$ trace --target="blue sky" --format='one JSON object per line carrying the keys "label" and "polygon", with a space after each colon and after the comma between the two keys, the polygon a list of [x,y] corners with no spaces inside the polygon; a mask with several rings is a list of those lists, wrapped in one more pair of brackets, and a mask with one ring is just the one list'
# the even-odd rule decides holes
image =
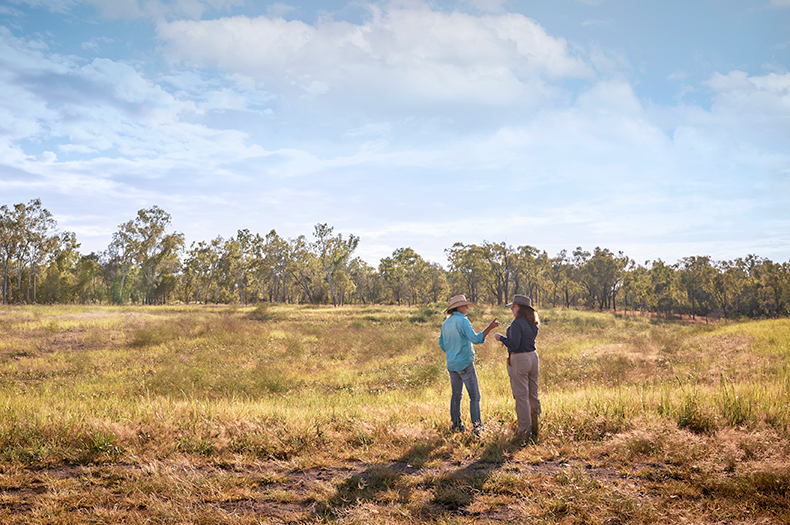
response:
{"label": "blue sky", "polygon": [[627,254],[639,263],[660,258],[669,262],[694,254],[727,260],[753,253],[783,263],[790,255],[790,0],[646,1],[607,0],[404,2],[192,0],[5,0],[0,11],[0,205],[41,198],[63,230],[75,231],[85,253],[105,249],[118,225],[134,217],[138,209],[158,205],[173,215],[173,227],[191,242],[231,236],[241,227],[263,234],[275,228],[283,237],[309,236],[319,221],[362,238],[357,253],[373,265],[399,247],[411,247],[430,261],[445,263],[444,250],[456,243],[506,242],[514,246],[529,244],[554,255],[561,249],[604,247]]}

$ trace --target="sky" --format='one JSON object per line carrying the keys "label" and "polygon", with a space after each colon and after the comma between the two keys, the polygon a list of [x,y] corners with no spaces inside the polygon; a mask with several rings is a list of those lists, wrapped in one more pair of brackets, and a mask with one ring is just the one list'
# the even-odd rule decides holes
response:
{"label": "sky", "polygon": [[185,233],[187,244],[247,230],[264,235],[273,229],[284,238],[311,237],[316,223],[330,224],[336,233],[361,237],[356,254],[373,265],[399,248],[410,247],[426,259],[446,265],[445,250],[455,243],[505,242],[513,247],[531,245],[554,256],[561,250],[605,248],[628,255],[639,264],[703,254],[724,261],[753,254],[779,262],[790,261],[790,0],[470,0],[446,1],[56,0],[0,0],[0,206],[40,199],[64,231],[75,231],[83,253],[105,250],[119,225],[135,217],[138,210],[156,205],[172,215],[172,230]]}

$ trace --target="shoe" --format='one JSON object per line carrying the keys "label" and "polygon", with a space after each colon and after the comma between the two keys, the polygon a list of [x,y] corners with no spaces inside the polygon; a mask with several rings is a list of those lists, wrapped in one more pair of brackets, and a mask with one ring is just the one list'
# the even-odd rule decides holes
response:
{"label": "shoe", "polygon": [[463,424],[459,424],[457,425],[453,425],[452,427],[452,431],[455,432],[465,432],[466,429],[464,425]]}
{"label": "shoe", "polygon": [[531,433],[521,432],[517,432],[512,439],[512,443],[517,446],[524,447],[534,443],[532,438]]}
{"label": "shoe", "polygon": [[478,437],[479,437],[481,433],[485,430],[485,426],[482,424],[478,424],[474,426],[473,431],[474,435]]}

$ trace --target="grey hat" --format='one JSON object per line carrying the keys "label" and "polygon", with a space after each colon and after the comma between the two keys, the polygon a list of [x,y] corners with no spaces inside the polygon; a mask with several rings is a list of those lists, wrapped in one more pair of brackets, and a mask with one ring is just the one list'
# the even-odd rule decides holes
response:
{"label": "grey hat", "polygon": [[514,304],[518,304],[520,306],[524,306],[534,311],[531,300],[529,297],[519,294],[515,294],[512,302],[506,305],[508,307]]}

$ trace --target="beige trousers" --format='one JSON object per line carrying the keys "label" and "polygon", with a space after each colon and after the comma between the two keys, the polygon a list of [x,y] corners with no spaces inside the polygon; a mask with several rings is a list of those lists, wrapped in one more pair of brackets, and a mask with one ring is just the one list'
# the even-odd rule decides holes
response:
{"label": "beige trousers", "polygon": [[[542,412],[538,391],[539,360],[537,352],[533,352],[510,354],[509,361],[507,368],[515,404],[518,427],[518,432],[529,435],[533,434],[533,423],[537,424],[538,415]],[[534,431],[537,434],[537,427]]]}

